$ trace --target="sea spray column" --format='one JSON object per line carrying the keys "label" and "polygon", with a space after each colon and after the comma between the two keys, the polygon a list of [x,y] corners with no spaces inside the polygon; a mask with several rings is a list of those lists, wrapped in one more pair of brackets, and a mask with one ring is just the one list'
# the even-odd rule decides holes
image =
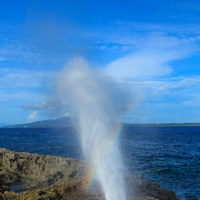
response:
{"label": "sea spray column", "polygon": [[84,156],[91,166],[90,166],[93,173],[95,172],[96,177],[99,181],[105,194],[106,200],[126,200],[124,179],[122,171],[122,165],[121,158],[118,146],[117,136],[120,130],[120,125],[117,119],[117,115],[113,105],[112,99],[110,94],[111,90],[108,90],[109,84],[101,77],[94,72],[83,59],[77,58],[67,65],[66,69],[62,73],[59,80],[59,90],[66,93],[68,99],[75,111],[78,119],[81,144]]}

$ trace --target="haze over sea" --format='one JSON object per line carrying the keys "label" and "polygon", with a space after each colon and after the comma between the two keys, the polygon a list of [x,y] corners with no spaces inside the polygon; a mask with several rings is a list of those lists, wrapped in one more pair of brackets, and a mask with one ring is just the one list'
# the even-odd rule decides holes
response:
{"label": "haze over sea", "polygon": [[[120,143],[124,161],[130,171],[141,175],[146,179],[158,182],[164,189],[174,190],[180,199],[189,200],[196,200],[200,199],[200,126],[196,126],[152,127],[139,127],[127,126],[122,128],[122,134],[120,134]],[[51,155],[69,157],[81,159],[82,157],[80,148],[75,131],[71,128],[2,128],[0,131],[0,146],[9,150]]]}

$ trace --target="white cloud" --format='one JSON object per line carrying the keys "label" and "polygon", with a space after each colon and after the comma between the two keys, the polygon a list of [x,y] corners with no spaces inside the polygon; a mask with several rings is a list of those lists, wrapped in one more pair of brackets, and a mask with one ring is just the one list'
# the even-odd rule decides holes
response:
{"label": "white cloud", "polygon": [[111,76],[115,78],[130,79],[138,77],[145,77],[160,76],[165,75],[171,72],[172,70],[170,66],[166,62],[170,60],[166,60],[165,56],[159,54],[159,53],[155,55],[139,53],[135,54],[133,53],[118,59],[112,62],[106,66],[106,70],[105,71]]}
{"label": "white cloud", "polygon": [[[114,44],[119,46],[119,48],[121,44],[122,47],[127,45],[128,46],[133,48],[134,47],[139,47],[139,49],[142,43],[146,42],[146,39],[154,37],[152,36],[154,35],[157,39],[157,36],[166,36],[174,38],[176,37],[182,39],[183,41],[185,37],[186,40],[193,40],[199,41],[198,35],[199,37],[200,33],[200,25],[198,24],[171,24],[147,23],[125,22],[121,21],[116,23],[115,23],[110,26],[106,27],[104,26],[98,29],[91,31],[93,33],[93,37],[94,37],[98,38],[96,40],[98,44],[104,44],[105,47],[109,47],[109,44]],[[158,38],[158,43],[160,39]]]}
{"label": "white cloud", "polygon": [[[156,122],[179,121],[183,122],[187,117],[182,117],[183,110],[191,114],[190,118],[195,117],[193,113],[189,111],[189,106],[193,106],[193,108],[199,108],[199,96],[198,96],[200,89],[200,75],[182,75],[185,73],[177,73],[176,65],[173,62],[189,57],[199,51],[200,47],[198,46],[199,36],[191,37],[168,36],[166,35],[158,33],[154,34],[150,34],[144,38],[140,37],[119,37],[117,42],[126,46],[126,45],[130,47],[129,52],[119,58],[113,60],[113,61],[106,65],[105,69],[106,73],[120,83],[125,84],[133,88],[138,88],[139,92],[144,92],[145,98],[141,99],[138,108],[134,108],[134,112],[127,115],[127,120],[134,122]],[[191,67],[184,64],[182,67]],[[198,97],[193,98],[196,94]]]}
{"label": "white cloud", "polygon": [[143,88],[150,89],[157,92],[161,92],[163,93],[168,92],[174,90],[187,89],[191,89],[192,87],[199,88],[200,90],[200,76],[192,76],[188,77],[184,76],[178,76],[176,77],[171,77],[159,79],[150,79],[146,80],[138,79],[128,81],[129,86],[130,85],[134,85],[139,86]]}
{"label": "white cloud", "polygon": [[197,50],[197,49],[194,43],[191,39],[180,39],[176,37],[168,37],[163,35],[157,34],[153,34],[142,40],[138,42],[133,42],[137,43],[138,49],[124,56],[113,61],[106,66],[105,70],[107,74],[117,79],[121,79],[148,78],[163,76],[167,75],[174,70],[170,63],[170,62],[184,58],[189,56]]}
{"label": "white cloud", "polygon": [[50,102],[50,101],[48,102],[43,102],[36,104],[27,104],[23,105],[23,108],[26,110],[52,110],[56,108],[57,107],[58,107],[55,102]]}
{"label": "white cloud", "polygon": [[35,111],[34,111],[28,116],[28,120],[33,121],[31,120],[35,120],[37,116],[37,112]]}

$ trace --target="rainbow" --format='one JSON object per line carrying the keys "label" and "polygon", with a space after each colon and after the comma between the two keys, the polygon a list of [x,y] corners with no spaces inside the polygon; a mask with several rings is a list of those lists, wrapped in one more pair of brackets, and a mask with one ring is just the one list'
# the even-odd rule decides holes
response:
{"label": "rainbow", "polygon": [[101,155],[100,153],[99,157],[95,158],[95,162],[92,162],[97,164],[95,165],[91,164],[89,169],[88,169],[86,174],[82,182],[82,188],[87,191],[90,189],[95,181],[96,174],[97,168],[98,165],[109,152],[112,147],[118,139],[119,136],[121,132],[121,125],[117,125],[112,134],[109,135],[109,136],[103,145],[102,144],[101,151]]}

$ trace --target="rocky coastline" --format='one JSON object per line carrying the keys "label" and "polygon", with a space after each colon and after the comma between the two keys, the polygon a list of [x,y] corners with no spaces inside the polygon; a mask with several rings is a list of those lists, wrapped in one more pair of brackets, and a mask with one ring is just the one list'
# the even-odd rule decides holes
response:
{"label": "rocky coastline", "polygon": [[[33,154],[20,152],[9,151],[5,149],[0,149],[0,199],[5,200],[104,200],[104,198],[100,188],[97,183],[91,190],[85,190],[84,185],[87,184],[87,165],[84,161],[80,161],[75,159],[44,155]],[[156,183],[144,180],[140,177],[135,175],[130,174],[126,177],[128,184],[128,191],[130,191],[128,195],[128,200],[178,200],[174,192],[161,189],[159,185]]]}

